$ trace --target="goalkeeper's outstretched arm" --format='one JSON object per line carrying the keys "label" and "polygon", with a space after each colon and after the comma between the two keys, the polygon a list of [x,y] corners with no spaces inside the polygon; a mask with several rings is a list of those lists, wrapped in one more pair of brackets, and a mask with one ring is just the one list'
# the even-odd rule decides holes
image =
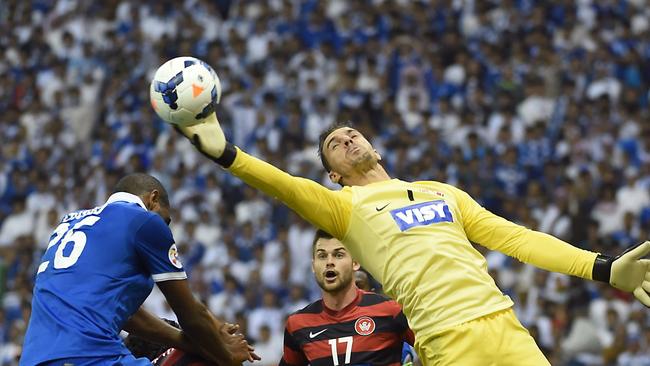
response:
{"label": "goalkeeper's outstretched arm", "polygon": [[563,273],[607,283],[624,291],[633,293],[635,297],[645,305],[650,307],[650,259],[642,259],[650,253],[650,240],[640,244],[617,256],[608,256],[578,248],[547,234],[531,230],[493,214],[482,207],[463,191],[452,187],[460,207],[463,224],[469,240],[491,249],[500,251],[523,262],[531,264],[546,270]]}
{"label": "goalkeeper's outstretched arm", "polygon": [[217,163],[248,184],[281,201],[312,224],[324,230],[337,238],[342,239],[346,232],[349,221],[351,209],[351,195],[350,190],[332,191],[311,180],[293,176],[261,160],[247,154],[227,141],[214,112],[204,123],[187,127],[177,127],[177,130],[190,140],[199,152]]}

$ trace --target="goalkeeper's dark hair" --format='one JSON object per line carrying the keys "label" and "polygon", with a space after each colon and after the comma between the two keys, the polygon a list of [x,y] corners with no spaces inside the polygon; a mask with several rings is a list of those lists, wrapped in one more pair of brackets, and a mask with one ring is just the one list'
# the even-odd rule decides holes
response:
{"label": "goalkeeper's dark hair", "polygon": [[332,235],[323,230],[319,229],[318,229],[315,234],[312,244],[312,258],[314,258],[315,254],[315,250],[318,240],[323,239],[330,239],[334,238]]}
{"label": "goalkeeper's dark hair", "polygon": [[[136,358],[145,357],[152,361],[158,357],[169,348],[163,345],[148,341],[142,338],[135,335],[129,334],[124,340],[124,344],[129,350]],[[174,327],[180,329],[180,325],[176,321],[165,319],[161,319],[164,321]]]}
{"label": "goalkeeper's dark hair", "polygon": [[163,206],[168,207],[170,206],[168,194],[166,190],[160,181],[154,177],[150,175],[142,173],[134,173],[125,176],[119,180],[114,189],[113,193],[120,192],[125,192],[133,194],[137,196],[141,196],[150,192],[156,189],[160,194],[160,201]]}
{"label": "goalkeeper's dark hair", "polygon": [[322,164],[328,173],[331,171],[331,167],[324,154],[324,146],[325,140],[331,133],[340,128],[348,127],[353,128],[351,122],[338,122],[333,124],[326,129],[319,135],[319,139],[318,154]]}

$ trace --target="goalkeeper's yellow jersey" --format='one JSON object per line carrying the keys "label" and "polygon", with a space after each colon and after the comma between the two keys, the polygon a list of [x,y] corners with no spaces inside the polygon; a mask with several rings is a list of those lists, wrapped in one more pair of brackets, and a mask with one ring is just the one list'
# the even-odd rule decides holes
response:
{"label": "goalkeeper's yellow jersey", "polygon": [[247,183],[280,200],[315,226],[324,230],[341,240],[352,256],[382,284],[385,292],[401,304],[418,342],[424,342],[437,333],[457,325],[512,306],[512,300],[500,291],[488,273],[486,260],[469,242],[474,242],[545,269],[591,279],[592,268],[597,254],[574,247],[549,235],[533,231],[508,221],[487,211],[461,190],[446,184],[432,181],[408,182],[394,179],[362,186],[345,187],[339,191],[332,191],[311,180],[292,176],[239,150],[229,170]]}

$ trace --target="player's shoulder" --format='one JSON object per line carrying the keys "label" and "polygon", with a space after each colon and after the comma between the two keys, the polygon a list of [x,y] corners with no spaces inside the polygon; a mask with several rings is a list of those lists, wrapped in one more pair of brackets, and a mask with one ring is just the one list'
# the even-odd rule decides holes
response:
{"label": "player's shoulder", "polygon": [[372,292],[362,291],[361,298],[358,305],[360,307],[380,307],[385,309],[392,313],[396,313],[401,311],[401,306],[394,300],[390,298],[385,295]]}
{"label": "player's shoulder", "polygon": [[104,209],[105,214],[109,216],[113,219],[122,221],[127,227],[129,232],[133,232],[137,236],[151,236],[157,238],[163,236],[167,237],[171,235],[169,228],[160,215],[153,211],[149,211],[137,204],[119,201],[108,204]]}
{"label": "player's shoulder", "polygon": [[158,240],[164,239],[165,242],[170,240],[173,241],[171,230],[160,215],[154,212],[146,211],[133,219],[133,227],[135,230],[137,236],[143,238],[155,238]]}
{"label": "player's shoulder", "polygon": [[361,298],[359,302],[359,306],[370,306],[386,302],[394,301],[385,295],[369,291],[361,291]]}
{"label": "player's shoulder", "polygon": [[322,298],[318,300],[313,302],[309,304],[302,308],[295,311],[289,315],[289,318],[294,317],[305,314],[318,314],[322,312],[323,310],[323,305]]}
{"label": "player's shoulder", "polygon": [[286,330],[291,333],[305,326],[305,322],[312,323],[314,319],[318,319],[319,315],[324,311],[322,300],[318,300],[306,305],[306,306],[291,313],[287,316],[286,325]]}

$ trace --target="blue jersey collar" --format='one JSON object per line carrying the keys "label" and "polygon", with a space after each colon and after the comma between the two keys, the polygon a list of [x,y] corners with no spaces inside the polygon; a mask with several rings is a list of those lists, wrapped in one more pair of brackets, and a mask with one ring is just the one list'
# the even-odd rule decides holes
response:
{"label": "blue jersey collar", "polygon": [[125,192],[116,192],[110,196],[104,205],[105,206],[111,203],[118,202],[128,202],[137,204],[143,208],[143,209],[147,210],[147,209],[141,198],[133,194]]}

